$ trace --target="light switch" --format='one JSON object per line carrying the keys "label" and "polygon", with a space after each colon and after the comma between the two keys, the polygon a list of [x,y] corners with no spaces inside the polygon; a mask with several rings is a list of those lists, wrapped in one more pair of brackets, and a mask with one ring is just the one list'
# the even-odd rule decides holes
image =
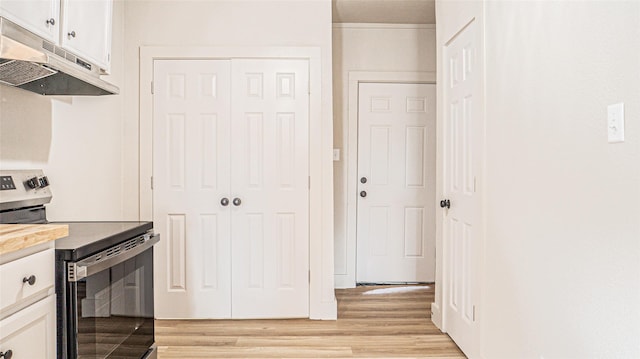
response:
{"label": "light switch", "polygon": [[608,132],[608,142],[611,143],[624,142],[624,103],[617,103],[619,104],[608,105],[608,116],[607,120]]}
{"label": "light switch", "polygon": [[333,149],[333,161],[340,161],[340,150],[339,148],[337,149]]}

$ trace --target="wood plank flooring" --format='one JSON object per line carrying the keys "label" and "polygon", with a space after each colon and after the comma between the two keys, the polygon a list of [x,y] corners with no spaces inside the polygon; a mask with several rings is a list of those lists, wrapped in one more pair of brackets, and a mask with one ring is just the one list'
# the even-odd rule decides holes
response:
{"label": "wood plank flooring", "polygon": [[[335,290],[338,301],[338,321],[315,321],[304,319],[274,320],[160,320],[156,321],[156,342],[159,348],[159,359],[220,358],[466,358],[453,341],[434,326],[430,318],[430,304],[433,300],[433,286],[364,286],[353,289]],[[402,287],[407,291],[397,293],[387,293]]]}

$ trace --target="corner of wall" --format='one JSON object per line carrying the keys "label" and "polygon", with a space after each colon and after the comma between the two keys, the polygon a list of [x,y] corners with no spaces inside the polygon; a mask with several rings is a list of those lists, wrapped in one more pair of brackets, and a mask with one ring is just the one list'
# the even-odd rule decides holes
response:
{"label": "corner of wall", "polygon": [[442,313],[439,305],[435,302],[434,302],[432,303],[431,304],[431,319],[434,324],[438,329],[442,330]]}
{"label": "corner of wall", "polygon": [[337,320],[337,301],[334,296],[333,301],[316,301],[311,303],[310,310],[310,319],[315,320]]}

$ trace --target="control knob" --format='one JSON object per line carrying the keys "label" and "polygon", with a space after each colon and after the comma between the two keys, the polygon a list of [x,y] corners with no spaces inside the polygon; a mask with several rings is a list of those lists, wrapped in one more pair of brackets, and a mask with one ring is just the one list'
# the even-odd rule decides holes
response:
{"label": "control knob", "polygon": [[27,187],[28,187],[31,189],[35,189],[39,187],[39,181],[37,177],[35,177],[28,179],[26,182]]}
{"label": "control knob", "polygon": [[49,182],[47,176],[44,176],[39,178],[39,187],[42,188],[49,186],[50,183]]}

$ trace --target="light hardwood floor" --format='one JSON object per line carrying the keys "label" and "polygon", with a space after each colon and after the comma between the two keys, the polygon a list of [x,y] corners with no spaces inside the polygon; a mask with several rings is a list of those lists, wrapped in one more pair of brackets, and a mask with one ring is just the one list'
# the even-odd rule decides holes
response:
{"label": "light hardwood floor", "polygon": [[338,301],[338,321],[315,321],[302,319],[280,320],[199,320],[195,321],[173,320],[156,320],[156,342],[159,347],[159,359],[218,358],[438,358],[465,358],[453,341],[434,326],[430,318],[430,306],[434,294],[432,286],[422,286],[403,293],[384,293],[391,288],[398,288],[402,286],[366,286],[353,289],[335,290]]}

